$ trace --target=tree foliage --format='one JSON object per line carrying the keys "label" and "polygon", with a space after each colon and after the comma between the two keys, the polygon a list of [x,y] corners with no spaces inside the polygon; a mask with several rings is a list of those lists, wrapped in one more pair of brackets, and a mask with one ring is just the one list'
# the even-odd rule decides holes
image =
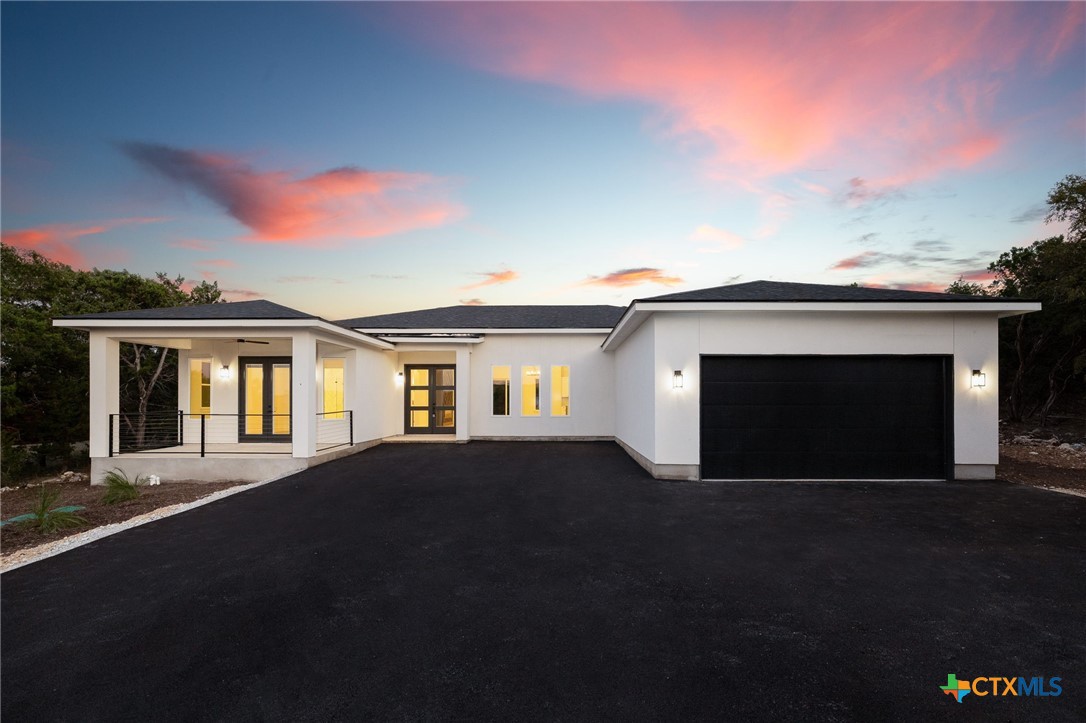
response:
{"label": "tree foliage", "polygon": [[1042,301],[1042,312],[1003,319],[1000,336],[1001,380],[1007,416],[1016,422],[1037,415],[1044,426],[1055,403],[1071,387],[1082,388],[1086,377],[1086,178],[1069,174],[1052,189],[1047,198],[1049,207],[1046,222],[1067,222],[1069,233],[1037,241],[1027,247],[1013,247],[987,267],[996,277],[987,288],[959,279],[946,290],[951,293],[980,294]]}
{"label": "tree foliage", "polygon": [[[183,277],[170,278],[160,272],[154,280],[124,271],[100,270],[80,271],[37,254],[2,246],[0,260],[0,398],[3,409],[2,436],[4,477],[18,474],[26,450],[19,445],[36,445],[39,460],[55,457],[68,458],[73,444],[88,439],[88,342],[86,333],[52,326],[52,319],[67,315],[218,302],[220,294],[217,284],[203,283],[185,291]],[[167,349],[122,343],[121,356],[121,409],[136,418],[157,403],[176,405],[176,353]]]}

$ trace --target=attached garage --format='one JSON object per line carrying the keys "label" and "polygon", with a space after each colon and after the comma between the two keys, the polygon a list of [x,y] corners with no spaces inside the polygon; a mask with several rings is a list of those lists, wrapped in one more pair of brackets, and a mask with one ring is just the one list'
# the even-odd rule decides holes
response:
{"label": "attached garage", "polygon": [[634,300],[601,346],[615,357],[615,440],[656,478],[682,480],[933,480],[994,479],[998,462],[998,320],[1041,309],[1039,302],[905,290],[754,281]]}
{"label": "attached garage", "polygon": [[940,355],[773,356],[706,356],[701,359],[700,449],[701,479],[952,479],[951,357]]}

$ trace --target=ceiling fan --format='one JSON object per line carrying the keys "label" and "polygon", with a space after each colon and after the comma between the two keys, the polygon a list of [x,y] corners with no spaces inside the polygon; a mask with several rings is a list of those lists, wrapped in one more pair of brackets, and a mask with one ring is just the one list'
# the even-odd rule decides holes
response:
{"label": "ceiling fan", "polygon": [[259,344],[266,345],[270,344],[270,342],[264,341],[254,340],[240,339],[235,340],[239,343]]}

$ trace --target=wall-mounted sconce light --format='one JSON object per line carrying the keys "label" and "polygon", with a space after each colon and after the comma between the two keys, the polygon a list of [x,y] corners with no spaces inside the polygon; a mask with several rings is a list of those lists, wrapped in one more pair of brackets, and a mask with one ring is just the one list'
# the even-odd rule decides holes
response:
{"label": "wall-mounted sconce light", "polygon": [[684,386],[684,381],[683,372],[680,370],[675,370],[672,377],[673,385],[673,389],[682,389]]}
{"label": "wall-mounted sconce light", "polygon": [[395,375],[395,381],[397,386],[402,386],[404,382],[404,372],[400,371]]}
{"label": "wall-mounted sconce light", "polygon": [[975,368],[971,373],[970,386],[973,388],[981,388],[986,386],[986,374]]}
{"label": "wall-mounted sconce light", "polygon": [[227,364],[223,364],[218,371],[218,376],[220,380],[226,381],[230,379],[232,375],[231,369]]}

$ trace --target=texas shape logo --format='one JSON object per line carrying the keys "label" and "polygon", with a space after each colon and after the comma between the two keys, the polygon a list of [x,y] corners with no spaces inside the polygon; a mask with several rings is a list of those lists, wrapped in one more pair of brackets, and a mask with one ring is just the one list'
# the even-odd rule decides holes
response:
{"label": "texas shape logo", "polygon": [[947,679],[947,684],[939,688],[947,695],[951,695],[955,697],[958,703],[962,702],[963,698],[971,692],[969,681],[958,681],[955,674],[948,674]]}

